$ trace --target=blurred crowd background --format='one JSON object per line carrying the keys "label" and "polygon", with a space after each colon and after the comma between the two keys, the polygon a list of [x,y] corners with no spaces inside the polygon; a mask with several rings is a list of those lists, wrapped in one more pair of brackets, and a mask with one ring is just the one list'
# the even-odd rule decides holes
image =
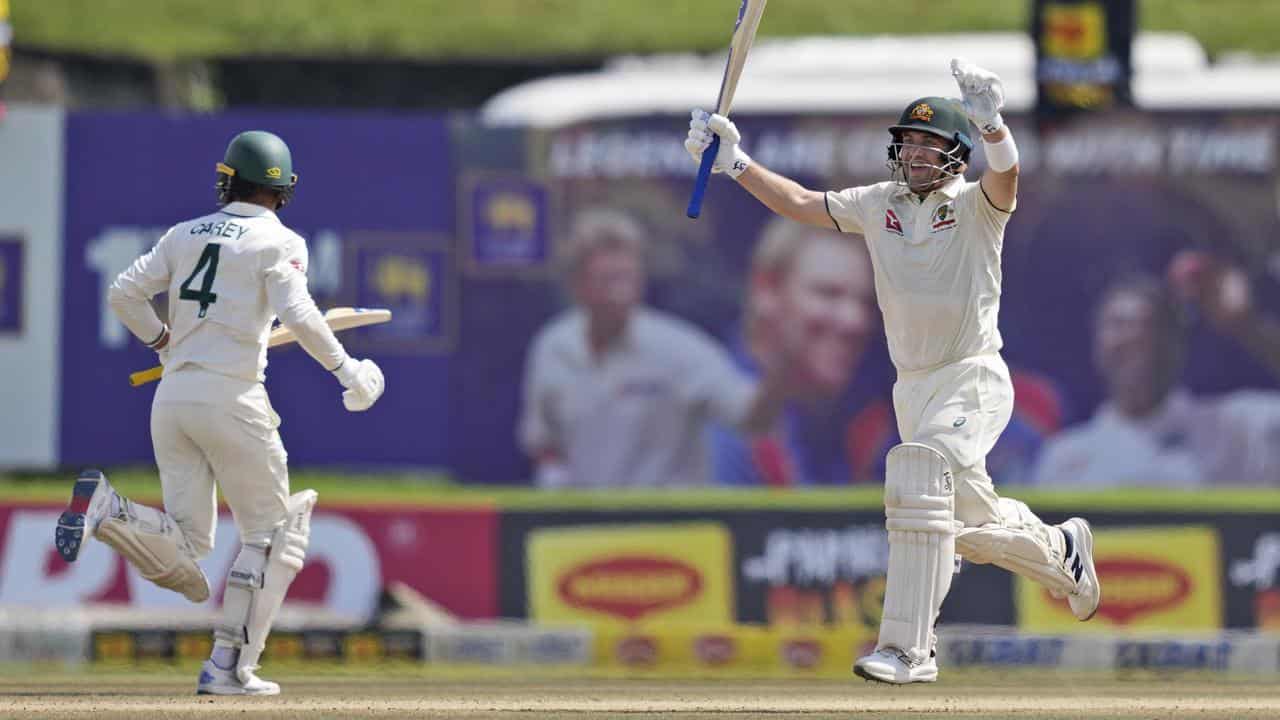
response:
{"label": "blurred crowd background", "polygon": [[[388,393],[370,413],[344,413],[332,380],[298,349],[273,351],[267,379],[297,487],[322,487],[316,550],[329,575],[300,577],[298,593],[366,619],[385,584],[400,578],[462,617],[576,618],[616,606],[556,596],[558,577],[610,547],[657,555],[687,548],[717,618],[753,623],[780,617],[873,624],[884,550],[878,492],[886,450],[897,442],[889,366],[865,248],[852,239],[778,220],[727,179],[714,177],[700,220],[683,215],[695,168],[682,146],[690,109],[713,104],[738,0],[272,0],[0,0],[0,485],[18,504],[0,508],[6,558],[44,531],[21,489],[47,482],[46,505],[61,497],[68,469],[102,465],[131,492],[155,487],[147,420],[153,387],[129,388],[127,374],[156,363],[105,307],[106,285],[171,224],[211,210],[215,163],[237,131],[270,129],[291,144],[299,190],[281,218],[309,241],[311,288],[321,306],[390,307],[394,321],[343,335],[354,355],[374,357],[387,373]],[[1280,3],[1245,0],[773,0],[740,84],[733,116],[754,159],[818,189],[884,181],[888,126],[914,97],[956,94],[947,60],[960,55],[1001,75],[1022,157],[1019,203],[1005,233],[1001,329],[1017,395],[1014,418],[987,463],[998,488],[1041,495],[1047,520],[1072,511],[1098,520],[1100,547],[1116,547],[1107,627],[1145,621],[1164,628],[1274,626],[1280,616],[1280,504]],[[7,564],[0,602],[166,601],[114,580]],[[1030,591],[979,568],[958,579],[950,611],[962,620],[1057,629],[1065,610],[1037,626]],[[408,478],[515,499],[481,519],[448,505],[384,516],[343,507],[340,499],[414,502]],[[575,489],[666,488],[635,505]],[[680,602],[623,613],[626,621],[702,611]],[[782,409],[763,418],[753,411],[767,393]],[[599,525],[596,536],[577,535],[558,526]],[[442,542],[465,553],[423,553]]]}

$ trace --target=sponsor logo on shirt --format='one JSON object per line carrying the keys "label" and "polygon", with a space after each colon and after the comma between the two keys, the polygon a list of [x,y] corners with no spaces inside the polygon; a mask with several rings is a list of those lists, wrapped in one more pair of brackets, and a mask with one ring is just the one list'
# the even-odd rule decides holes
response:
{"label": "sponsor logo on shirt", "polygon": [[953,203],[949,202],[941,205],[935,210],[931,220],[931,231],[936,232],[954,227],[957,223],[956,212]]}
{"label": "sponsor logo on shirt", "polygon": [[900,221],[892,209],[886,209],[885,214],[885,229],[889,232],[903,237],[903,229]]}

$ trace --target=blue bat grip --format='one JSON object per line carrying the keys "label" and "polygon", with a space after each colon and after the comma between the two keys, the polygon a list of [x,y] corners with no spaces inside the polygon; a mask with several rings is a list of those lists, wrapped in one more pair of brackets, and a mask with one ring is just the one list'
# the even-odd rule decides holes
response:
{"label": "blue bat grip", "polygon": [[709,146],[704,150],[693,189],[686,212],[687,216],[695,219],[699,217],[704,196],[711,174],[720,143],[720,138],[717,134],[712,140]]}

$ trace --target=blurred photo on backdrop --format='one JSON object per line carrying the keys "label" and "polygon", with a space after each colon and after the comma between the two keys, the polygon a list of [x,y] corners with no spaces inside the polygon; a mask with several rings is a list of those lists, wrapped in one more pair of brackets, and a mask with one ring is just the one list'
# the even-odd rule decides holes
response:
{"label": "blurred photo on backdrop", "polygon": [[1257,305],[1252,281],[1243,269],[1211,254],[1186,250],[1173,258],[1164,278],[1153,274],[1136,274],[1117,280],[1104,292],[1093,317],[1092,361],[1105,387],[1105,400],[1092,417],[1048,441],[1036,471],[1036,484],[1063,487],[1138,486],[1196,487],[1215,485],[1280,486],[1280,390],[1247,387],[1223,393],[1197,394],[1185,387],[1183,373],[1192,314],[1225,340],[1234,341],[1280,380],[1280,318],[1270,309]]}
{"label": "blurred photo on backdrop", "polygon": [[573,222],[564,251],[565,280],[574,305],[554,317],[537,333],[528,350],[518,433],[521,446],[535,463],[535,484],[541,488],[672,487],[703,486],[711,482],[706,428],[711,420],[748,432],[771,426],[779,412],[792,352],[781,349],[777,366],[755,381],[737,368],[716,340],[687,321],[644,304],[646,235],[638,221],[620,211],[600,208],[581,211]]}
{"label": "blurred photo on backdrop", "polygon": [[868,481],[875,450],[892,422],[881,386],[852,382],[869,348],[878,340],[879,312],[875,303],[872,271],[864,240],[778,217],[768,220],[753,251],[742,316],[730,331],[729,344],[736,365],[754,377],[764,375],[784,361],[781,356],[787,333],[801,333],[801,349],[783,382],[785,402],[775,425],[762,432],[747,435],[734,428],[715,425],[712,436],[715,476],[718,484],[772,486],[839,485]]}

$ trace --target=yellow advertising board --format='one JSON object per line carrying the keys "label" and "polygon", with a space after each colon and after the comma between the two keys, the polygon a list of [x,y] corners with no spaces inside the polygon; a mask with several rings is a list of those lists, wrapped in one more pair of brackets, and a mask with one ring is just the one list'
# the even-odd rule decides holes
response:
{"label": "yellow advertising board", "polygon": [[594,624],[632,624],[644,621],[689,622],[715,626],[731,623],[734,615],[731,535],[718,522],[662,525],[601,525],[538,529],[528,535],[526,563],[530,619],[543,623],[587,622]]}
{"label": "yellow advertising board", "polygon": [[853,627],[813,627],[734,624],[712,627],[703,624],[641,623],[633,626],[612,625],[597,629],[595,636],[595,658],[602,666],[634,671],[686,670],[704,674],[736,675],[743,672],[811,676],[847,676],[855,660],[875,647],[876,633]]}
{"label": "yellow advertising board", "polygon": [[1065,599],[1055,599],[1040,585],[1021,577],[1017,578],[1016,596],[1019,628],[1037,632],[1089,631],[1110,631],[1120,628],[1151,630],[1213,630],[1222,627],[1223,610],[1220,544],[1216,530],[1209,527],[1187,527],[1109,528],[1095,529],[1095,562],[1102,590],[1102,602],[1096,616],[1088,623],[1080,623],[1072,614]]}

